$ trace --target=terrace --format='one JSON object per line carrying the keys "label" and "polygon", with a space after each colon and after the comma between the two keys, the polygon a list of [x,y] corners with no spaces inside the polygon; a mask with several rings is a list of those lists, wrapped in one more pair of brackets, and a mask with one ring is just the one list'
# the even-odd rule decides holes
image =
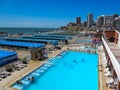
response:
{"label": "terrace", "polygon": [[102,38],[104,50],[105,50],[105,54],[107,61],[106,65],[109,66],[110,70],[111,68],[111,75],[113,79],[118,78],[117,83],[117,90],[120,90],[120,53],[119,55],[120,51],[119,40],[118,36],[119,38],[119,33],[116,31],[105,31],[105,32]]}

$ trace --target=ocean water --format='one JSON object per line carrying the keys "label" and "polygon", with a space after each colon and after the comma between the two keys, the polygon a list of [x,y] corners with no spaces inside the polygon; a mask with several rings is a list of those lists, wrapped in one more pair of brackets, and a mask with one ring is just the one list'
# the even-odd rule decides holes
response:
{"label": "ocean water", "polygon": [[44,32],[56,30],[58,28],[0,28],[0,32],[6,32],[12,34],[19,33],[23,33],[28,34],[33,33]]}

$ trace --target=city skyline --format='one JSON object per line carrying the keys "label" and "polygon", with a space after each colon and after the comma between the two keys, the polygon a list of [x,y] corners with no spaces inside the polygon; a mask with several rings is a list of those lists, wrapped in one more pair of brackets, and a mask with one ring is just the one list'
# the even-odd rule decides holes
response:
{"label": "city skyline", "polygon": [[94,20],[96,20],[98,16],[102,15],[106,15],[119,14],[120,16],[120,12],[119,11],[120,9],[119,4],[120,6],[120,1],[118,0],[115,1],[113,0],[108,1],[102,0],[96,2],[96,0],[86,0],[88,1],[83,0],[79,1],[80,0],[59,0],[61,1],[53,0],[45,0],[47,1],[39,0],[18,0],[0,0],[0,27],[48,27],[58,27],[66,25],[69,22],[75,22],[76,17],[81,17],[81,21],[87,21],[87,14],[89,13],[93,13]]}

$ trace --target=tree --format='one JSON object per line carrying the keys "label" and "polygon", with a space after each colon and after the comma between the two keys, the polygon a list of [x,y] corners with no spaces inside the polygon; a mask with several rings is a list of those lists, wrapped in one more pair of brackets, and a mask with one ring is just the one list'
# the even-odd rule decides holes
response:
{"label": "tree", "polygon": [[12,72],[13,70],[11,66],[9,65],[6,66],[6,71],[8,72]]}
{"label": "tree", "polygon": [[65,40],[65,44],[67,45],[68,44],[68,40],[66,38]]}
{"label": "tree", "polygon": [[80,31],[83,31],[83,28],[81,28]]}
{"label": "tree", "polygon": [[27,64],[27,59],[25,58],[21,60],[23,61],[22,62],[23,64]]}

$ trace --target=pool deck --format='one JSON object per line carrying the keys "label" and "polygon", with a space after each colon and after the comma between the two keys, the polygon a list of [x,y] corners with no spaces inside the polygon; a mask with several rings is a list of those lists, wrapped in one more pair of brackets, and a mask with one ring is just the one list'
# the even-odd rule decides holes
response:
{"label": "pool deck", "polygon": [[[46,61],[49,59],[42,61],[37,61],[33,60],[28,63],[28,66],[23,69],[22,70],[13,72],[11,76],[9,76],[1,81],[0,80],[0,85],[1,87],[5,87],[5,89],[6,90],[6,89],[9,90],[17,90],[12,88],[11,89],[11,85],[12,85],[18,80],[25,76],[29,73],[31,72],[40,66]],[[65,45],[61,50],[57,50],[50,54],[49,53],[49,58],[56,56],[58,54],[63,51],[67,49],[67,48]],[[0,87],[0,90],[5,90],[3,89],[1,89]]]}
{"label": "pool deck", "polygon": [[99,86],[99,90],[115,90],[117,89],[112,89],[107,87],[106,84],[106,78],[104,74],[104,67],[102,65],[102,61],[101,63],[102,57],[103,52],[104,54],[103,49],[103,47],[100,47],[99,50],[98,55],[99,53],[99,69],[98,67],[99,71],[99,82],[100,80]]}

